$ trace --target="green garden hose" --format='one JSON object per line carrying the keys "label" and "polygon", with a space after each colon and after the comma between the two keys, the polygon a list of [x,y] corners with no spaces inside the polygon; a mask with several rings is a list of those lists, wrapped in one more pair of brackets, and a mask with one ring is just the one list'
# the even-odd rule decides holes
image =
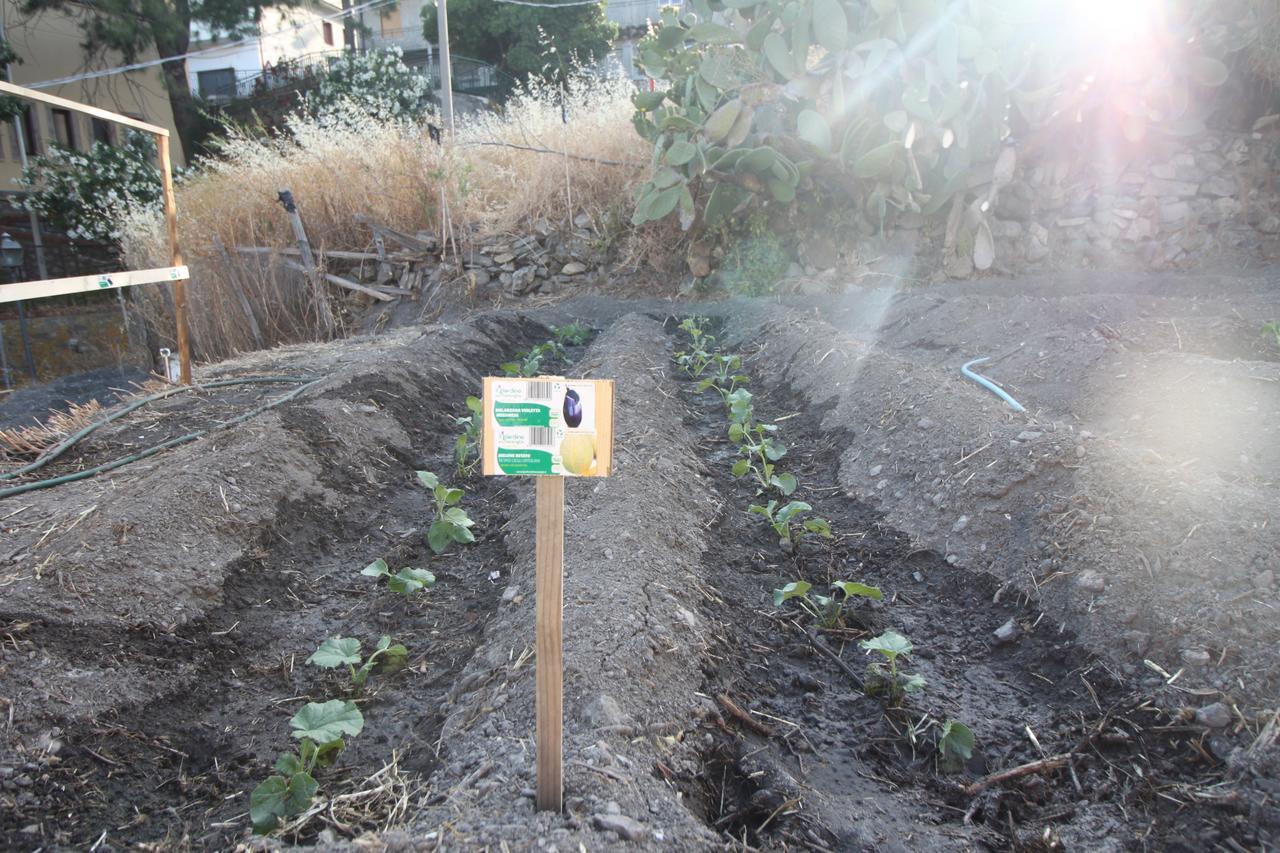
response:
{"label": "green garden hose", "polygon": [[59,456],[76,443],[97,429],[148,403],[180,393],[207,388],[244,384],[287,383],[304,383],[283,396],[208,429],[200,430],[170,439],[164,442],[113,461],[87,469],[53,478],[19,485],[0,490],[0,499],[36,490],[92,477],[149,457],[171,447],[186,443],[244,421],[295,398],[304,391],[322,381],[324,377],[318,379],[290,376],[269,376],[215,381],[196,386],[185,386],[160,392],[133,402],[78,431],[34,462],[13,471],[0,473],[0,480],[13,478],[38,469]]}

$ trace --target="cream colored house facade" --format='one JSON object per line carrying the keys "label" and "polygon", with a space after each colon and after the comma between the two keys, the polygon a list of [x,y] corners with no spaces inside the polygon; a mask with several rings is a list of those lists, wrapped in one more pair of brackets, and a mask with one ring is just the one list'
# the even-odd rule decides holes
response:
{"label": "cream colored house facade", "polygon": [[[83,38],[73,13],[50,11],[29,18],[21,14],[14,0],[0,0],[5,36],[22,61],[9,66],[10,81],[18,85],[39,87],[44,92],[132,116],[169,129],[175,167],[185,162],[160,66],[46,86],[36,84],[122,66],[123,58],[111,54],[88,66],[80,44]],[[33,102],[22,120],[28,156],[46,153],[51,142],[85,151],[97,140],[115,143],[123,128],[88,116]],[[12,123],[0,124],[0,191],[13,191],[21,171],[21,155],[18,145],[18,135]],[[154,47],[137,58],[141,63],[158,58]]]}

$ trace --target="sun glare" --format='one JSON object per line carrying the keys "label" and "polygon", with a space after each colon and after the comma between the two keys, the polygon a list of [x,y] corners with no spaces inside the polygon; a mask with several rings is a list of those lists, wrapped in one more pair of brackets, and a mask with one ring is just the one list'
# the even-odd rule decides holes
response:
{"label": "sun glare", "polygon": [[1116,44],[1131,42],[1148,34],[1159,17],[1162,0],[1068,0],[1067,7],[1077,19],[1077,23],[1085,32],[1090,33],[1109,43]]}

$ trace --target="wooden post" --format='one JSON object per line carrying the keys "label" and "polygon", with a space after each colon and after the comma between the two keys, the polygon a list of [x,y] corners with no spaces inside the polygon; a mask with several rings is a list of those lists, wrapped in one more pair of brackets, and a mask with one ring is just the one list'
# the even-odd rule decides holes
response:
{"label": "wooden post", "polygon": [[[161,172],[163,200],[170,250],[170,265],[174,267],[184,266],[179,242],[175,195],[173,186],[169,136],[165,134],[156,134]],[[185,279],[174,281],[173,288],[177,341],[180,359],[180,379],[183,385],[192,384],[192,371],[189,326],[187,312],[187,292]]]}
{"label": "wooden post", "polygon": [[331,335],[334,331],[335,323],[322,278],[294,197],[289,189],[281,189],[278,193],[278,197],[289,217],[307,274],[311,281],[320,319],[327,333]]}
{"label": "wooden post", "polygon": [[537,772],[536,803],[539,810],[561,811],[563,795],[563,566],[564,540],[564,478],[560,476],[537,476],[536,481],[536,577],[535,581],[536,687],[536,758]]}

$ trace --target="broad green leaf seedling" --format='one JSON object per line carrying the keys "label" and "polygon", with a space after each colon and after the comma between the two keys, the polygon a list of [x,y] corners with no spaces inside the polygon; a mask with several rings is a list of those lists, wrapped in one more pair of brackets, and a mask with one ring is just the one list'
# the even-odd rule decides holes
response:
{"label": "broad green leaf seedling", "polygon": [[702,379],[697,386],[697,391],[704,391],[713,387],[721,396],[722,400],[728,405],[730,395],[741,385],[746,384],[750,378],[737,372],[741,369],[741,357],[734,355],[715,355],[710,362],[715,371],[714,375]]}
{"label": "broad green leaf seedling", "polygon": [[801,520],[800,516],[813,510],[811,505],[801,501],[792,501],[779,508],[778,501],[771,500],[765,505],[753,504],[749,506],[748,513],[762,516],[771,526],[779,538],[779,543],[784,549],[792,547],[794,541],[807,534],[812,534],[827,538],[832,538],[832,531],[827,520],[815,517]]}
{"label": "broad green leaf seedling", "polygon": [[[471,415],[455,418],[456,425],[464,429],[456,440],[453,454],[457,477],[463,478],[472,472],[479,461],[479,448],[481,435],[483,412],[482,400],[474,396],[467,396],[466,405]],[[470,460],[474,452],[475,461]]]}
{"label": "broad green leaf seedling", "polygon": [[784,496],[790,496],[798,485],[793,474],[777,472],[775,463],[787,454],[787,447],[772,436],[777,430],[777,424],[763,424],[755,421],[753,396],[746,388],[738,388],[724,397],[729,408],[730,427],[729,439],[739,444],[739,454],[745,457],[736,461],[731,468],[732,476],[740,478],[752,473],[757,483],[757,494],[761,494],[774,487]]}
{"label": "broad green leaf seedling", "polygon": [[308,703],[291,720],[292,736],[300,742],[297,753],[282,753],[275,764],[276,775],[271,776],[255,788],[250,797],[250,815],[255,833],[264,834],[276,829],[281,819],[296,816],[306,811],[318,789],[313,773],[317,766],[330,766],[345,747],[344,735],[354,737],[363,730],[363,716],[353,701],[331,700],[324,703]]}
{"label": "broad green leaf seedling", "polygon": [[906,694],[918,692],[924,688],[926,681],[922,676],[898,671],[898,658],[910,654],[913,650],[913,645],[907,638],[893,631],[887,631],[877,637],[859,642],[860,647],[866,651],[879,653],[885,660],[870,663],[865,687],[869,694],[887,693],[892,704],[899,704]]}
{"label": "broad green leaf seedling", "polygon": [[386,668],[400,666],[407,656],[407,648],[400,644],[392,644],[390,637],[384,635],[380,639],[374,651],[367,659],[363,659],[360,652],[361,644],[357,638],[338,637],[325,640],[315,652],[307,659],[306,663],[329,669],[347,666],[353,687],[357,693],[361,692],[373,668],[380,663]]}
{"label": "broad green leaf seedling", "polygon": [[679,328],[689,334],[691,341],[690,350],[674,353],[674,360],[692,378],[699,378],[711,362],[713,356],[711,350],[715,343],[715,338],[704,331],[702,325],[705,321],[700,318],[687,318],[681,323]]}
{"label": "broad green leaf seedling", "polygon": [[417,476],[422,485],[432,493],[434,500],[434,517],[428,529],[428,544],[434,553],[440,554],[452,543],[467,544],[475,541],[471,528],[474,524],[465,511],[458,505],[463,497],[463,490],[458,488],[450,488],[441,483],[434,473],[426,471],[416,471]]}
{"label": "broad green leaf seedling", "polygon": [[975,742],[974,734],[968,726],[956,720],[948,719],[943,726],[941,735],[938,742],[939,764],[944,771],[956,773],[971,757]]}
{"label": "broad green leaf seedling", "polygon": [[551,329],[557,343],[562,347],[570,345],[577,346],[584,344],[591,337],[592,328],[576,320],[562,326],[552,326]]}
{"label": "broad green leaf seedling", "polygon": [[429,571],[415,568],[403,568],[393,574],[384,559],[379,558],[361,571],[361,575],[378,578],[386,577],[388,581],[388,587],[391,591],[402,595],[408,600],[416,593],[424,589],[433,587],[436,582],[435,576]]}
{"label": "broad green leaf seedling", "polygon": [[798,605],[812,617],[820,628],[831,629],[842,625],[846,606],[852,597],[863,597],[878,600],[882,600],[882,591],[878,588],[855,582],[836,582],[831,585],[832,595],[826,596],[815,593],[811,595],[812,585],[805,581],[795,581],[773,591],[773,599],[775,607],[782,607],[786,601],[794,599]]}

